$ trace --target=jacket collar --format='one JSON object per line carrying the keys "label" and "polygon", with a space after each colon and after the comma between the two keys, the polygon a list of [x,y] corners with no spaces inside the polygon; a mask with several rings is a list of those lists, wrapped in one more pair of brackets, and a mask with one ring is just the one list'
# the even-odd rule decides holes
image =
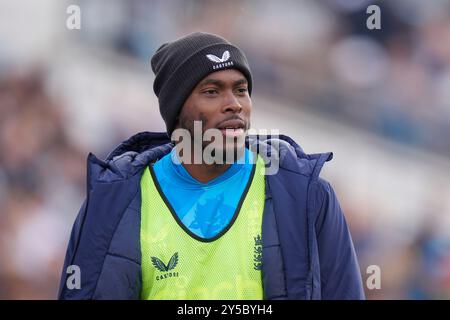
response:
{"label": "jacket collar", "polygon": [[[127,178],[159,159],[170,152],[174,146],[166,133],[156,132],[142,132],[134,135],[116,147],[108,156],[105,161],[99,159],[91,154],[89,156],[90,178],[95,180],[104,182],[120,180]],[[306,154],[302,149],[294,140],[284,135],[280,135],[275,137],[267,136],[248,136],[246,140],[246,146],[255,151],[265,160],[267,166],[270,166],[272,161],[277,161],[280,168],[304,175],[312,175],[319,162],[323,162],[331,160],[333,156],[331,152],[315,154]]]}

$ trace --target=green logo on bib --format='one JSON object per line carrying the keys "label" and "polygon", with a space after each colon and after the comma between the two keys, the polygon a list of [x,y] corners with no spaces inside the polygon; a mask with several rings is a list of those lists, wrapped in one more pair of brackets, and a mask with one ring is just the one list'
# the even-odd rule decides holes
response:
{"label": "green logo on bib", "polygon": [[254,269],[259,271],[262,270],[262,239],[260,235],[258,234],[254,239],[255,244],[254,245]]}
{"label": "green logo on bib", "polygon": [[156,257],[151,257],[152,264],[153,264],[155,268],[164,273],[160,275],[156,276],[156,280],[160,280],[179,276],[178,272],[168,272],[176,267],[178,263],[178,252],[175,252],[171,258],[170,259],[167,265],[165,265],[163,261]]}
{"label": "green logo on bib", "polygon": [[165,265],[163,261],[156,257],[151,257],[152,263],[157,269],[163,272],[167,272],[175,268],[178,263],[178,251],[177,253],[176,251],[170,259],[167,266]]}

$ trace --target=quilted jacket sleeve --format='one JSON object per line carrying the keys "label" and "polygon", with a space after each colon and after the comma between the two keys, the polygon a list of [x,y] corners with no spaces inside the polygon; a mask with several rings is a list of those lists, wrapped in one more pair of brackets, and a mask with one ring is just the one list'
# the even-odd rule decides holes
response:
{"label": "quilted jacket sleeve", "polygon": [[351,236],[341,207],[334,191],[330,184],[319,177],[316,200],[316,205],[318,209],[316,224],[317,241],[319,256],[321,284],[321,295],[322,299],[365,299],[359,267]]}

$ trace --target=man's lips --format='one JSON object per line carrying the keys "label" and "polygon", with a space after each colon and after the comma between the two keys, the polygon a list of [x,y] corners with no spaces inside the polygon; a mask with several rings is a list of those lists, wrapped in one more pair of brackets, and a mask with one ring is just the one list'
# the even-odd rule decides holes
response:
{"label": "man's lips", "polygon": [[231,119],[223,122],[216,128],[220,130],[224,136],[232,137],[242,136],[245,132],[245,128],[246,126],[244,121],[240,119]]}
{"label": "man's lips", "polygon": [[234,130],[240,129],[244,130],[245,128],[245,123],[243,120],[239,119],[231,119],[223,122],[217,127],[219,130],[223,130],[227,129]]}
{"label": "man's lips", "polygon": [[221,129],[221,131],[224,136],[233,137],[237,137],[243,135],[245,132],[243,128],[232,129],[228,129],[228,128],[226,129]]}

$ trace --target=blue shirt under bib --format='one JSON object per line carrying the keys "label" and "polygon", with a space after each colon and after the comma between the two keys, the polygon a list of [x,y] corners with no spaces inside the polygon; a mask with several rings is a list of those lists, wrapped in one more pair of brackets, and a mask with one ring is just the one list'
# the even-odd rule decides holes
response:
{"label": "blue shirt under bib", "polygon": [[245,162],[241,159],[232,165],[221,175],[206,183],[200,182],[191,176],[184,167],[176,158],[175,147],[171,152],[156,162],[153,167],[158,182],[162,191],[180,220],[191,232],[200,237],[205,239],[212,238],[226,228],[232,219],[250,177],[253,166],[253,155],[246,147],[245,152]]}

